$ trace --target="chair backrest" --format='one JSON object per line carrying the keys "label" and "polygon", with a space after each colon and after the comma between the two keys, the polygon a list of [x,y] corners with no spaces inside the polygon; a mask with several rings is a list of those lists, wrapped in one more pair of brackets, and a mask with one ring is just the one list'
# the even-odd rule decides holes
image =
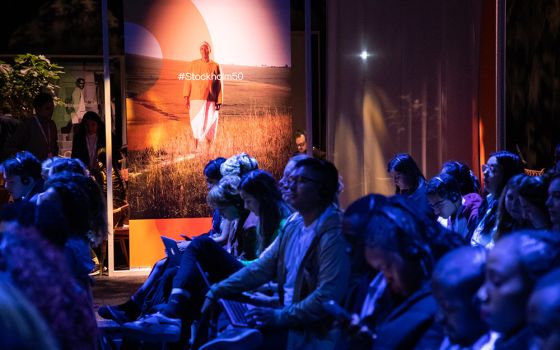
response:
{"label": "chair backrest", "polygon": [[113,208],[113,228],[121,227],[123,224],[124,220],[128,214],[129,203],[125,203],[125,204],[117,208]]}
{"label": "chair backrest", "polygon": [[529,169],[525,168],[524,171],[525,174],[529,176],[541,176],[544,174],[545,170],[545,168],[543,168],[540,170]]}

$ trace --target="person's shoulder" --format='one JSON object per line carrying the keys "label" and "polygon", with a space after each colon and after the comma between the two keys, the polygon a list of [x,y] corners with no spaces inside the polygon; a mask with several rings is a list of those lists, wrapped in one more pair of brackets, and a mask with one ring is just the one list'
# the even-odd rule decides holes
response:
{"label": "person's shoulder", "polygon": [[246,230],[257,227],[259,219],[257,215],[256,215],[252,212],[250,212],[245,221],[243,224],[243,229]]}

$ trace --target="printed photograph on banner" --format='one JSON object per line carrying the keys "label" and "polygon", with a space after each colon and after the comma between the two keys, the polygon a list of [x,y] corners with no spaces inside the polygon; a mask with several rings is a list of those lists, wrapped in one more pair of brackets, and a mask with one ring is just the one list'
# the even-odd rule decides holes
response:
{"label": "printed photograph on banner", "polygon": [[208,161],[217,157],[227,157],[244,151],[258,160],[259,166],[279,178],[285,163],[291,154],[292,119],[291,114],[290,3],[282,0],[124,0],[126,71],[127,134],[129,165],[129,200],[132,219],[206,217],[211,215],[206,199],[207,190],[203,170]]}

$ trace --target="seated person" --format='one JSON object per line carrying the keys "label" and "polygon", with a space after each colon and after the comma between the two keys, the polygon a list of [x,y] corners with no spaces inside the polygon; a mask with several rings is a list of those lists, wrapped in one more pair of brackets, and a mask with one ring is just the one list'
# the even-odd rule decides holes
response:
{"label": "seated person", "polygon": [[560,173],[552,177],[548,187],[548,197],[546,203],[551,223],[551,230],[555,232],[560,232]]}
{"label": "seated person", "polygon": [[[34,203],[22,201],[5,207],[0,212],[0,256],[2,260],[0,270],[35,308],[48,325],[50,333],[55,340],[57,349],[97,349],[97,327],[90,297],[85,290],[76,287],[76,282],[68,264],[65,263],[65,254],[52,234],[61,230],[53,230],[49,233],[44,229],[49,226],[63,229],[63,219],[46,223],[41,221],[58,216],[51,206],[46,208],[48,216],[37,213],[42,208],[37,208]],[[41,340],[36,339],[35,347],[11,347],[6,345],[3,349],[43,349]],[[44,339],[49,336],[38,332],[34,337]],[[15,325],[18,319],[12,319],[10,324]],[[3,335],[4,339],[9,338]]]}
{"label": "seated person", "polygon": [[[288,181],[290,191],[287,196],[290,204],[297,212],[287,220],[283,232],[265,252],[260,258],[223,281],[213,285],[207,295],[206,310],[220,298],[229,298],[254,289],[276,278],[278,283],[277,291],[281,306],[277,308],[256,307],[250,310],[246,315],[252,326],[266,333],[261,347],[265,349],[282,349],[286,348],[303,349],[334,349],[338,336],[338,331],[331,328],[322,304],[330,300],[341,301],[348,284],[349,272],[349,262],[344,239],[341,232],[341,213],[333,204],[336,200],[338,188],[338,172],[332,163],[314,158],[308,158],[298,162]],[[217,338],[207,345],[218,346],[223,339]]]}
{"label": "seated person", "polygon": [[560,269],[555,269],[547,274],[539,280],[533,291],[529,300],[528,309],[528,321],[531,328],[534,332],[534,350],[551,350],[560,349]]}
{"label": "seated person", "polygon": [[479,180],[474,174],[470,168],[464,163],[457,161],[448,161],[443,164],[440,174],[446,174],[452,176],[458,182],[460,189],[461,194],[465,196],[469,194],[479,194],[481,185]]}
{"label": "seated person", "polygon": [[432,284],[433,294],[438,304],[440,320],[444,328],[445,338],[438,350],[452,350],[469,349],[478,350],[485,346],[490,346],[496,338],[488,332],[488,328],[480,318],[480,309],[475,297],[477,292],[484,280],[484,272],[486,260],[486,250],[480,247],[462,247],[447,253],[437,264],[432,275]]}
{"label": "seated person", "polygon": [[548,229],[550,226],[550,222],[546,205],[548,184],[545,177],[540,176],[525,176],[522,180],[519,186],[519,198],[524,219],[528,225],[528,228],[535,229]]}
{"label": "seated person", "polygon": [[532,335],[527,323],[527,305],[529,297],[537,280],[552,269],[558,266],[560,258],[560,238],[557,234],[545,231],[534,231],[530,230],[513,233],[500,239],[488,255],[485,280],[477,294],[481,304],[481,316],[492,331],[499,333],[499,337],[496,341],[494,349],[523,350],[529,349]]}
{"label": "seated person", "polygon": [[[101,317],[108,319],[112,319],[121,324],[137,320],[140,315],[146,313],[152,313],[154,306],[167,302],[171,289],[172,281],[179,267],[171,263],[165,258],[155,263],[147,279],[141,287],[133,294],[129,300],[124,303],[115,306],[107,305],[103,305],[99,308],[98,312]],[[225,245],[230,233],[234,233],[237,227],[238,219],[231,221],[222,218],[217,209],[213,211],[212,228],[207,234],[221,245]],[[208,162],[203,170],[208,190],[210,190],[217,185],[222,177],[221,166],[227,159],[220,157]],[[258,167],[257,161],[246,156],[245,163],[250,164],[243,167],[243,171],[249,171],[254,169],[250,167]],[[178,242],[179,248],[184,250],[186,242]],[[239,156],[233,156],[232,159],[237,160]],[[244,172],[239,172],[239,174],[244,174]],[[240,169],[241,165],[236,167]]]}
{"label": "seated person", "polygon": [[453,176],[445,174],[440,174],[429,181],[427,185],[426,192],[430,205],[439,221],[442,225],[466,238],[470,237],[477,223],[478,209],[482,201],[479,196],[462,196],[459,185]]}
{"label": "seated person", "polygon": [[490,248],[494,245],[495,234],[496,230],[496,222],[498,206],[498,200],[503,190],[511,177],[523,173],[523,168],[521,160],[517,155],[507,151],[499,151],[491,154],[486,163],[482,167],[484,182],[484,189],[487,194],[483,199],[482,204],[479,209],[478,222],[471,237],[471,245],[476,246],[482,246]]}
{"label": "seated person", "polygon": [[62,238],[67,263],[79,286],[90,293],[91,281],[89,274],[93,270],[94,264],[91,258],[90,245],[97,247],[107,238],[107,223],[105,202],[100,189],[96,182],[90,177],[63,171],[52,175],[45,184],[45,191],[38,196],[37,203],[40,209],[55,205],[59,206],[69,229],[68,234]]}
{"label": "seated person", "polygon": [[522,181],[528,175],[522,174],[518,174],[511,178],[503,190],[498,203],[496,223],[496,232],[494,236],[495,241],[499,240],[502,237],[510,233],[528,227],[523,215],[521,204],[519,197],[519,187]]}
{"label": "seated person", "polygon": [[33,201],[35,200],[34,196],[43,191],[43,179],[41,175],[41,164],[34,155],[26,151],[16,153],[16,155],[6,160],[2,163],[2,167],[5,184],[5,188],[9,191],[14,201]]}
{"label": "seated person", "polygon": [[431,292],[431,277],[434,264],[441,255],[463,242],[454,238],[454,234],[446,231],[425,213],[413,211],[410,199],[392,197],[387,203],[372,211],[366,231],[365,256],[369,264],[376,270],[381,272],[387,286],[377,300],[371,314],[360,319],[355,344],[361,344],[361,348],[382,349],[398,349],[437,348],[442,341],[443,335],[427,331],[436,328],[434,323],[437,306]]}
{"label": "seated person", "polygon": [[[291,212],[282,200],[275,180],[270,174],[262,170],[253,170],[241,178],[234,175],[224,176],[216,186],[211,189],[208,195],[209,204],[220,211],[225,218],[231,220],[241,217],[235,237],[235,244],[230,254],[217,243],[207,236],[196,237],[187,247],[181,258],[181,264],[173,282],[173,288],[167,304],[163,307],[161,312],[150,315],[135,322],[125,324],[124,327],[129,335],[133,334],[143,339],[165,338],[172,340],[179,339],[181,327],[186,341],[191,324],[197,317],[202,304],[203,296],[200,292],[205,289],[205,281],[201,275],[200,266],[211,283],[221,281],[251,262],[270,245],[282,229],[287,217]],[[258,214],[259,222],[255,233],[253,226],[244,225],[249,212],[242,209],[243,204],[253,215]],[[256,253],[250,251],[248,249],[254,249]]]}

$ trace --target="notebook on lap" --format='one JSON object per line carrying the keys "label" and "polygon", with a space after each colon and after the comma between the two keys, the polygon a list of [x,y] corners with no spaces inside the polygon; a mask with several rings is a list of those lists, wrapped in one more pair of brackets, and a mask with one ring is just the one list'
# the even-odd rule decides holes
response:
{"label": "notebook on lap", "polygon": [[170,262],[176,265],[180,265],[181,259],[181,253],[175,240],[164,236],[161,236],[162,241],[165,247],[165,250],[167,255]]}
{"label": "notebook on lap", "polygon": [[[249,310],[255,307],[254,305],[233,300],[225,299],[221,298],[217,301],[222,308],[228,319],[233,326],[246,328],[250,327],[246,317],[245,318],[245,313]],[[197,266],[208,288],[210,288],[211,285],[206,274],[198,262]]]}

